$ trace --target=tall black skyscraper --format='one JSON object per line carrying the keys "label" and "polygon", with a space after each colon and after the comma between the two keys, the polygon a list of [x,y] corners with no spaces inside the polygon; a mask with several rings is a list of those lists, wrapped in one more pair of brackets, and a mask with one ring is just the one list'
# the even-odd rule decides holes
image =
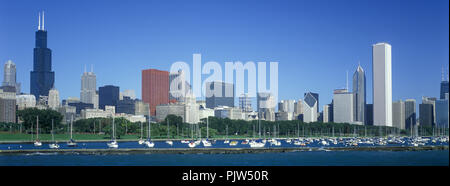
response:
{"label": "tall black skyscraper", "polygon": [[113,106],[117,106],[119,99],[120,88],[117,86],[109,85],[105,85],[107,86],[99,87],[99,108],[104,110],[106,105]]}
{"label": "tall black skyscraper", "polygon": [[48,96],[49,90],[54,87],[54,73],[51,68],[52,64],[51,55],[51,50],[47,46],[47,32],[44,27],[44,11],[42,14],[42,27],[41,24],[41,17],[39,13],[39,22],[38,31],[36,31],[35,38],[36,38],[34,51],[33,64],[33,70],[30,74],[30,91],[36,98],[38,100],[40,95],[44,96]]}

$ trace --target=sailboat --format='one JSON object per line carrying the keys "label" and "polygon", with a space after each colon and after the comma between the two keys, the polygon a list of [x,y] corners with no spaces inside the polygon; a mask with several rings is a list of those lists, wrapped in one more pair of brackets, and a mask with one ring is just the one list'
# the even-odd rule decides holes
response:
{"label": "sailboat", "polygon": [[226,144],[230,143],[229,139],[228,138],[228,125],[226,125],[226,139],[224,140],[224,144]]}
{"label": "sailboat", "polygon": [[145,142],[142,137],[143,135],[143,127],[142,123],[140,123],[141,125],[141,135],[139,140],[138,143],[139,144],[141,145]]}
{"label": "sailboat", "polygon": [[70,139],[67,143],[67,146],[72,147],[76,147],[77,145],[77,144],[73,139],[73,133],[72,135],[73,127],[73,114],[71,118],[70,131]]}
{"label": "sailboat", "polygon": [[147,147],[151,148],[154,147],[155,144],[151,141],[151,129],[150,120],[150,116],[149,119],[148,124],[147,139],[144,143]]}
{"label": "sailboat", "polygon": [[52,136],[52,142],[53,143],[49,144],[49,148],[54,149],[58,149],[59,147],[59,145],[55,142],[54,137],[54,131],[53,118],[52,120],[52,132],[51,130]]}
{"label": "sailboat", "polygon": [[211,142],[208,141],[209,133],[209,121],[207,116],[207,135],[205,140],[202,140],[203,145],[204,147],[208,147],[212,146]]}
{"label": "sailboat", "polygon": [[[249,144],[251,148],[261,148],[265,146],[265,142],[257,142],[256,140],[252,140]],[[259,133],[258,131],[259,135],[259,138],[261,138],[261,132],[260,121],[258,118]]]}
{"label": "sailboat", "polygon": [[167,119],[167,138],[166,143],[170,145],[171,147],[173,145],[173,141],[169,140],[169,119]]}
{"label": "sailboat", "polygon": [[115,128],[114,117],[112,117],[112,139],[110,143],[107,143],[108,147],[111,148],[118,148],[118,144],[115,138]]}
{"label": "sailboat", "polygon": [[196,145],[195,141],[194,143],[193,129],[194,131],[194,126],[192,123],[191,128],[191,136],[192,140],[188,143],[188,145],[190,148],[194,148]]}
{"label": "sailboat", "polygon": [[36,124],[37,122],[36,129],[36,135],[37,133],[36,139],[34,143],[34,146],[38,147],[42,146],[42,142],[40,142],[39,138],[38,134],[39,136],[39,130],[38,125],[39,127],[38,123],[39,125],[38,115],[37,117]]}

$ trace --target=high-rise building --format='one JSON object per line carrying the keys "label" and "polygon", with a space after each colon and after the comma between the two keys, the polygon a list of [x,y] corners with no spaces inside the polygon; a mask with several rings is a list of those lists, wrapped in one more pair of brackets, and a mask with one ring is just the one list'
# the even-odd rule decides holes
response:
{"label": "high-rise building", "polygon": [[98,99],[96,99],[96,88],[97,90],[96,83],[96,75],[92,72],[92,68],[91,67],[91,72],[86,72],[86,68],[81,78],[81,87],[80,98],[81,102],[86,103],[90,103],[94,105],[94,109],[96,105],[97,107],[98,105]]}
{"label": "high-rise building", "polygon": [[252,110],[251,98],[247,95],[249,94],[241,94],[241,96],[239,98],[239,107],[242,111],[247,112],[251,112]]}
{"label": "high-rise building", "polygon": [[296,118],[301,114],[303,114],[303,105],[302,101],[303,103],[302,99],[299,99],[298,101],[294,103],[294,117]]}
{"label": "high-rise building", "polygon": [[442,100],[446,99],[445,96],[445,95],[449,93],[449,86],[448,73],[447,76],[447,80],[445,80],[445,76],[444,69],[442,69],[442,80],[440,86],[440,99]]}
{"label": "high-rise building", "polygon": [[365,118],[366,120],[365,125],[368,125],[373,126],[373,104],[366,104],[365,110],[366,114]]}
{"label": "high-rise building", "polygon": [[436,100],[436,126],[442,128],[448,128],[449,126],[449,100],[447,99]]}
{"label": "high-rise building", "polygon": [[387,43],[378,43],[373,46],[372,56],[373,64],[373,121],[374,125],[379,126],[392,126],[392,83],[391,60],[391,46]]}
{"label": "high-rise building", "polygon": [[163,71],[155,69],[147,69],[142,71],[142,98],[143,102],[148,103],[150,108],[150,115],[155,117],[156,113],[156,105],[167,104],[169,103],[169,71]]}
{"label": "high-rise building", "polygon": [[316,122],[318,118],[318,102],[317,97],[318,99],[318,94],[307,92],[305,95],[303,105],[303,122],[307,122],[305,123],[312,122]]}
{"label": "high-rise building", "polygon": [[330,122],[334,122],[333,119],[333,104],[327,104],[323,106],[323,122],[326,123]]}
{"label": "high-rise building", "polygon": [[53,88],[49,92],[48,101],[48,105],[51,109],[56,110],[60,106],[60,102],[59,91]]}
{"label": "high-rise building", "polygon": [[365,115],[366,95],[366,82],[365,73],[361,66],[359,64],[353,76],[353,105],[354,116],[353,120],[365,123]]}
{"label": "high-rise building", "polygon": [[405,129],[410,129],[410,127],[414,127],[416,124],[416,100],[414,99],[406,99],[404,105],[405,103]]}
{"label": "high-rise building", "polygon": [[148,103],[144,103],[144,102],[140,100],[136,100],[135,103],[135,115],[144,115],[148,116],[149,114],[149,105]]}
{"label": "high-rise building", "polygon": [[212,81],[214,82],[206,82],[206,92],[205,90],[206,96],[206,107],[208,108],[212,108],[212,109],[216,107],[223,106],[234,107],[234,99],[235,95],[234,90],[234,84],[230,83],[221,82],[217,81]]}
{"label": "high-rise building", "polygon": [[258,93],[257,94],[257,101],[258,117],[261,119],[269,121],[275,121],[275,104],[276,106],[274,95],[269,92],[260,92]]}
{"label": "high-rise building", "polygon": [[170,102],[178,102],[183,101],[187,94],[191,93],[191,88],[189,83],[187,82],[186,77],[186,73],[181,70],[177,71],[179,72],[171,72],[169,75],[169,98]]}
{"label": "high-rise building", "polygon": [[128,89],[126,90],[125,90],[121,92],[120,91],[119,98],[121,100],[125,99],[124,98],[124,97],[128,97],[129,99],[134,100],[136,99],[135,92],[136,91]]}
{"label": "high-rise building", "polygon": [[280,112],[284,112],[293,113],[295,109],[294,110],[295,106],[295,101],[293,100],[281,100],[278,104],[278,111]]}
{"label": "high-rise building", "polygon": [[319,111],[318,107],[320,106],[319,103],[319,94],[318,93],[306,92],[308,93],[304,93],[304,97],[308,96],[307,95],[307,94],[311,94],[311,97],[312,95],[315,99],[317,103],[316,113],[317,112],[318,113]]}
{"label": "high-rise building", "polygon": [[135,114],[135,100],[130,98],[131,97],[124,96],[122,100],[118,100],[116,107],[116,113],[134,114]]}
{"label": "high-rise building", "polygon": [[419,117],[420,125],[423,126],[434,126],[434,117],[433,113],[434,113],[433,109],[433,105],[431,104],[425,103],[421,103],[423,104],[419,104]]}
{"label": "high-rise building", "polygon": [[39,14],[39,23],[38,30],[35,35],[36,39],[34,51],[33,64],[33,71],[30,72],[30,91],[38,100],[40,96],[48,96],[49,90],[54,87],[54,79],[55,75],[52,69],[52,52],[47,46],[47,32],[44,27],[44,11],[42,14],[42,27],[40,23],[41,18]]}
{"label": "high-rise building", "polygon": [[16,65],[10,60],[9,60],[5,63],[4,68],[4,79],[2,85],[3,86],[10,86],[15,87],[15,90],[16,94],[20,94],[20,83],[17,83],[16,80]]}
{"label": "high-rise building", "polygon": [[401,100],[400,100],[396,102],[393,102],[393,107],[392,105],[393,113],[392,115],[393,119],[393,127],[395,127],[399,129],[405,129],[405,121],[406,123],[405,115],[405,102],[404,102]]}
{"label": "high-rise building", "polygon": [[120,88],[117,86],[109,85],[105,85],[107,86],[99,87],[99,105],[100,109],[105,109],[105,107],[106,105],[111,106],[117,106],[117,102],[119,101],[119,96]]}
{"label": "high-rise building", "polygon": [[333,97],[333,116],[334,122],[339,123],[353,123],[354,119],[353,114],[354,114],[353,109],[354,104],[353,103],[353,93],[347,91],[349,90],[345,89],[336,89],[338,90],[334,90]]}
{"label": "high-rise building", "polygon": [[436,122],[436,104],[437,98],[435,97],[429,97],[423,96],[422,99],[422,103],[425,104],[431,104],[433,108],[432,107],[433,113],[433,126]]}
{"label": "high-rise building", "polygon": [[1,88],[0,90],[0,122],[11,123],[15,123],[16,121],[16,93],[15,91],[9,92],[4,92]]}

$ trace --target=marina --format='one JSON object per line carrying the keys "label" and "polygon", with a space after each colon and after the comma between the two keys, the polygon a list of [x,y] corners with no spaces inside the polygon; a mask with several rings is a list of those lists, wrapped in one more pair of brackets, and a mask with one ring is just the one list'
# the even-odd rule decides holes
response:
{"label": "marina", "polygon": [[[222,151],[231,149],[245,152],[248,149],[263,149],[259,152],[272,151],[269,149],[297,150],[308,149],[324,149],[333,150],[340,149],[351,150],[384,149],[382,150],[401,148],[408,150],[416,148],[419,149],[427,149],[417,147],[444,147],[448,149],[449,141],[448,137],[377,137],[371,138],[351,137],[349,138],[284,138],[262,139],[236,139],[231,141],[225,140],[209,140],[204,139],[192,140],[170,140],[173,143],[167,143],[168,140],[153,140],[149,143],[140,143],[138,140],[126,141],[113,140],[115,143],[113,147],[106,141],[86,141],[84,142],[78,141],[76,146],[73,146],[68,143],[54,141],[42,142],[42,146],[35,146],[32,142],[24,143],[10,143],[4,142],[0,144],[0,153],[15,152],[49,151],[58,152],[68,152],[72,151],[77,152],[87,152],[104,151],[109,148],[110,152],[129,151],[147,151],[151,148],[156,152],[159,150],[166,152],[174,151],[174,153],[178,153],[182,150],[190,150],[190,152],[213,151]],[[60,148],[52,148],[53,145],[58,145]]]}

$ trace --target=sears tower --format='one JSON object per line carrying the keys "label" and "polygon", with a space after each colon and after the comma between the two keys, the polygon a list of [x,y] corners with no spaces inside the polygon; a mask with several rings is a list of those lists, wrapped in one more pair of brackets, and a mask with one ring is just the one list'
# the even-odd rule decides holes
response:
{"label": "sears tower", "polygon": [[35,35],[36,39],[35,44],[33,62],[33,70],[30,74],[30,92],[35,96],[38,101],[40,96],[48,96],[49,90],[54,87],[54,73],[51,69],[52,64],[51,55],[51,50],[47,46],[47,32],[44,26],[44,12],[42,12],[42,26],[41,23],[41,17],[39,12],[39,22],[38,29]]}

